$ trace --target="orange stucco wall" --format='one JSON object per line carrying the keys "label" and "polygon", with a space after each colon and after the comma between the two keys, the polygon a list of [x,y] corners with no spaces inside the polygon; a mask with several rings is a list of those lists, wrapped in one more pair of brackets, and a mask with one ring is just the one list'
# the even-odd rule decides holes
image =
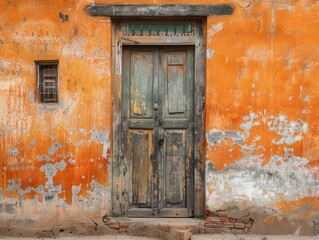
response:
{"label": "orange stucco wall", "polygon": [[[285,223],[293,221],[287,231],[305,233],[318,231],[314,222],[318,222],[318,125],[319,57],[318,2],[311,0],[236,0],[232,1],[214,0],[185,0],[181,1],[153,0],[152,4],[169,3],[193,4],[210,3],[231,3],[236,7],[232,16],[218,16],[208,17],[207,24],[206,109],[206,207],[208,212],[231,209],[230,214],[249,215],[257,224],[266,224],[281,232]],[[49,218],[56,221],[85,212],[98,215],[110,212],[111,179],[112,111],[111,74],[111,22],[109,18],[92,18],[82,10],[94,1],[85,0],[77,1],[4,0],[0,2],[0,96],[1,103],[0,120],[0,218],[5,221],[26,219],[37,221]],[[59,60],[59,105],[43,106],[37,100],[35,60]],[[95,3],[150,3],[150,1],[100,1]],[[66,22],[59,18],[59,12],[70,16]]]}

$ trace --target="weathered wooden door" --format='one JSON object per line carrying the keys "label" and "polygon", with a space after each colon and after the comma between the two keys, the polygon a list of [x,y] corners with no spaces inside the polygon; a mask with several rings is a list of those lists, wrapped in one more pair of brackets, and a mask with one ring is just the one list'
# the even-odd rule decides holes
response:
{"label": "weathered wooden door", "polygon": [[188,217],[193,216],[194,200],[193,184],[194,134],[194,90],[194,49],[190,46],[181,46],[169,47],[159,46],[155,47],[151,46],[138,47],[134,46],[125,46],[123,50],[122,101],[122,146],[124,171],[127,175],[124,188],[129,202],[127,212],[130,217]]}

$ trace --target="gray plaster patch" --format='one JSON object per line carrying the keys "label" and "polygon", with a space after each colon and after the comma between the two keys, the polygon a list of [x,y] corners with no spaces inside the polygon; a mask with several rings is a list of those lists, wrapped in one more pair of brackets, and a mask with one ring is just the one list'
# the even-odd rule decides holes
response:
{"label": "gray plaster patch", "polygon": [[63,145],[59,143],[55,143],[49,148],[48,153],[48,154],[52,156],[53,155],[54,155],[57,150],[63,146]]}
{"label": "gray plaster patch", "polygon": [[95,131],[93,132],[92,132],[91,136],[90,141],[96,141],[102,144],[106,141],[108,141],[108,131]]}
{"label": "gray plaster patch", "polygon": [[50,164],[48,163],[40,167],[40,172],[45,172],[45,176],[48,180],[45,184],[45,188],[46,190],[43,194],[46,201],[50,201],[59,197],[56,196],[62,192],[62,185],[55,186],[53,180],[53,178],[56,174],[58,170],[61,171],[65,169],[66,167],[66,163],[63,161],[61,161],[54,164]]}
{"label": "gray plaster patch", "polygon": [[5,203],[4,206],[5,213],[12,214],[14,214],[16,210],[15,204],[11,203]]}
{"label": "gray plaster patch", "polygon": [[34,140],[31,140],[30,144],[32,145],[36,145],[36,140],[32,139]]}
{"label": "gray plaster patch", "polygon": [[282,138],[278,139],[274,139],[273,138],[272,143],[277,144],[286,144],[290,145],[295,143],[296,142],[301,140],[303,136],[307,131],[308,127],[308,124],[301,120],[297,121],[289,121],[286,115],[280,114],[279,117],[271,117],[267,122],[267,124],[269,131],[275,131]]}
{"label": "gray plaster patch", "polygon": [[35,97],[34,90],[31,90],[29,93],[29,98],[31,103],[34,103],[35,101]]}
{"label": "gray plaster patch", "polygon": [[7,181],[8,183],[7,192],[10,192],[15,191],[21,188],[21,179],[17,178],[13,179],[8,179]]}
{"label": "gray plaster patch", "polygon": [[79,147],[83,145],[84,141],[85,140],[81,140],[75,143],[76,148],[77,147]]}
{"label": "gray plaster patch", "polygon": [[50,162],[54,160],[48,155],[45,155],[43,156],[37,156],[37,159],[39,162],[43,161]]}
{"label": "gray plaster patch", "polygon": [[311,97],[307,96],[303,99],[303,102],[305,102],[309,103],[310,102],[310,98]]}
{"label": "gray plaster patch", "polygon": [[2,138],[2,132],[0,130],[0,141]]}
{"label": "gray plaster patch", "polygon": [[254,114],[256,113],[251,112],[250,114],[244,117],[243,118],[244,122],[240,125],[241,129],[242,129],[246,132],[249,132],[252,127],[260,125],[260,123],[258,121],[258,115]]}
{"label": "gray plaster patch", "polygon": [[12,147],[8,152],[9,155],[16,156],[19,154],[18,148],[16,147]]}
{"label": "gray plaster patch", "polygon": [[69,164],[74,165],[76,164],[76,161],[74,159],[70,159],[68,160]]}
{"label": "gray plaster patch", "polygon": [[83,128],[82,128],[79,130],[82,135],[85,136],[87,135],[87,133],[85,129]]}
{"label": "gray plaster patch", "polygon": [[103,158],[107,158],[107,151],[109,148],[110,147],[110,143],[108,139],[108,131],[96,131],[92,132],[90,140],[89,139],[88,144],[90,144],[94,141],[96,141],[102,144],[103,144],[103,151],[102,156]]}
{"label": "gray plaster patch", "polygon": [[0,202],[2,202],[3,198],[2,191],[2,187],[0,185]]}
{"label": "gray plaster patch", "polygon": [[233,142],[240,144],[241,144],[245,141],[246,137],[242,132],[234,130],[228,130],[224,131],[218,130],[212,130],[206,133],[206,137],[208,142],[208,144],[213,146],[218,145],[224,140],[231,138]]}
{"label": "gray plaster patch", "polygon": [[81,188],[81,184],[77,186],[75,185],[72,186],[72,204],[77,204],[79,199],[78,194],[80,192]]}

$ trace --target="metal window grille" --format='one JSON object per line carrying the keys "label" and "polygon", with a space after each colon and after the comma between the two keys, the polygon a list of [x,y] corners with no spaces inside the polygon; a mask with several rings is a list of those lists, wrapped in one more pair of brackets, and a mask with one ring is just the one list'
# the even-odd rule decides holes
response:
{"label": "metal window grille", "polygon": [[148,19],[125,19],[123,26],[123,35],[126,36],[195,36],[195,26],[194,21],[187,19],[186,20],[182,19],[160,19],[156,21],[152,21]]}
{"label": "metal window grille", "polygon": [[38,63],[37,66],[37,75],[38,73],[37,81],[37,85],[39,98],[40,102],[45,103],[58,103],[58,64],[49,62],[50,63]]}

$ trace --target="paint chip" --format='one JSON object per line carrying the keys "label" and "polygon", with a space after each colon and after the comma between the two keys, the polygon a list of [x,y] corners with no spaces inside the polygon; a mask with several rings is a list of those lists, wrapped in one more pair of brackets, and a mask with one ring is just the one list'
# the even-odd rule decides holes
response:
{"label": "paint chip", "polygon": [[12,147],[8,152],[9,155],[16,156],[20,153],[19,152],[17,148],[18,147]]}

